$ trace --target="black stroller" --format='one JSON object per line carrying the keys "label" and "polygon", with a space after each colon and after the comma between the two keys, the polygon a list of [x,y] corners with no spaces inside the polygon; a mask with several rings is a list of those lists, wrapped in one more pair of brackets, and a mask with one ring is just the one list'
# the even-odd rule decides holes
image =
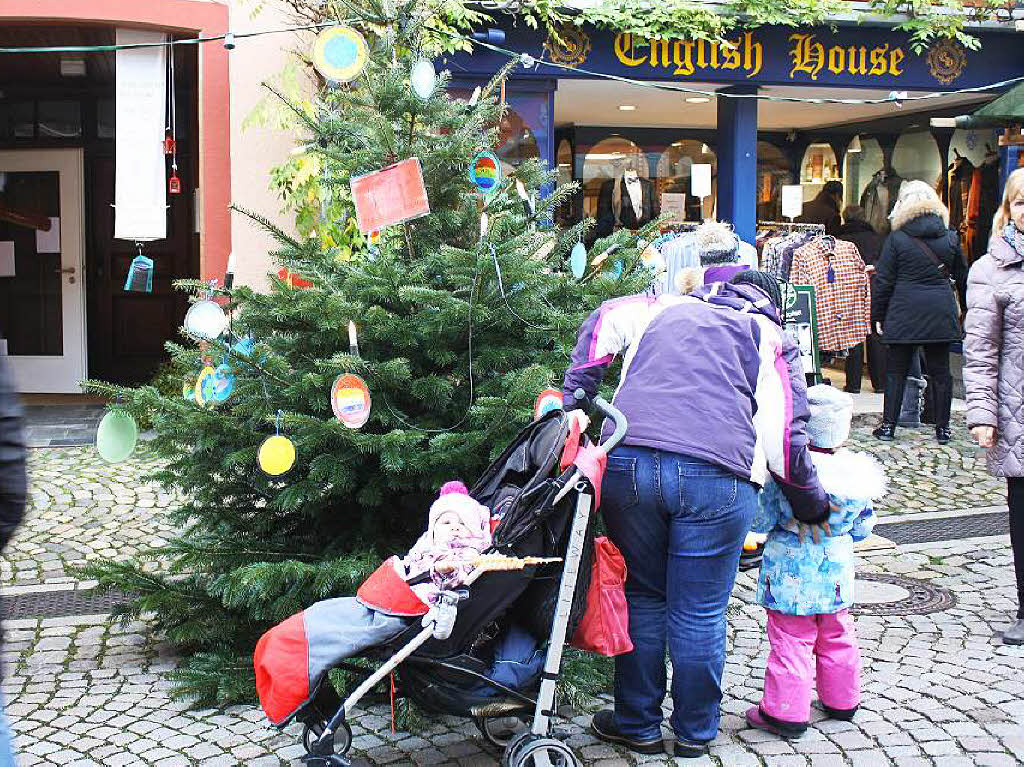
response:
{"label": "black stroller", "polygon": [[[564,646],[583,613],[589,584],[593,544],[593,466],[603,467],[603,460],[589,461],[584,455],[601,458],[624,438],[627,423],[621,412],[597,397],[595,407],[615,422],[615,433],[602,447],[587,446],[585,437],[571,439],[570,419],[561,411],[553,411],[525,429],[471,489],[471,495],[502,519],[493,533],[494,553],[516,558],[543,557],[560,561],[503,572],[474,572],[459,591],[443,591],[434,607],[420,620],[368,657],[385,662],[375,671],[342,661],[336,664],[359,678],[342,702],[330,683],[323,681],[293,717],[304,725],[303,741],[308,753],[301,760],[317,767],[345,767],[353,736],[345,718],[366,694],[395,671],[399,692],[430,712],[472,717],[488,741],[504,748],[502,764],[511,767],[573,767],[581,763],[570,747],[549,734]],[[543,668],[530,683],[518,689],[500,684],[485,675],[489,665],[483,660],[496,635],[513,621],[547,646]],[[578,461],[560,472],[560,462],[568,440],[571,453],[580,448]],[[523,719],[529,729],[516,733],[506,731],[509,718]]]}

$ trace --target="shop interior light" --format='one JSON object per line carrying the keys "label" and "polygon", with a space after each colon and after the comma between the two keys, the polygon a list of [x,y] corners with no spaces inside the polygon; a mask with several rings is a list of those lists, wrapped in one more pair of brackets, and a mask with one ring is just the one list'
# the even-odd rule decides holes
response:
{"label": "shop interior light", "polygon": [[861,141],[859,135],[855,135],[850,143],[847,151],[850,153],[858,153],[862,152],[862,148]]}
{"label": "shop interior light", "polygon": [[637,106],[629,104],[622,104],[617,107],[621,111],[635,111]]}
{"label": "shop interior light", "polygon": [[686,103],[695,104],[700,104],[707,103],[710,101],[710,97],[701,96],[694,96],[685,98]]}
{"label": "shop interior light", "polygon": [[705,143],[701,145],[701,151],[702,155],[707,155],[711,154],[711,150],[709,146]]}

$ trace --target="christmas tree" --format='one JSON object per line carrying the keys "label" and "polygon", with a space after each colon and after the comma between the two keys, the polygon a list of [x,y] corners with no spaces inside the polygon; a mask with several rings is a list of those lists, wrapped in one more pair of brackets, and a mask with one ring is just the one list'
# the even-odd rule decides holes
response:
{"label": "christmas tree", "polygon": [[[187,397],[165,396],[152,385],[131,389],[94,382],[89,385],[138,418],[152,418],[156,436],[150,447],[167,460],[157,479],[184,499],[174,514],[181,531],[176,539],[127,563],[108,563],[89,569],[102,585],[136,595],[120,612],[126,618],[152,612],[155,627],[185,658],[175,674],[179,692],[205,704],[255,700],[251,653],[265,629],[320,599],[347,594],[388,554],[404,551],[425,525],[427,508],[441,483],[457,477],[470,483],[530,419],[539,392],[560,384],[581,320],[604,299],[641,290],[650,278],[641,262],[637,236],[625,231],[594,244],[582,280],[572,276],[569,257],[590,223],[559,231],[549,223],[576,186],[554,187],[554,175],[535,160],[508,169],[496,180],[487,154],[498,142],[504,79],[515,61],[472,99],[451,98],[443,71],[433,90],[409,84],[414,66],[424,75],[431,18],[408,3],[397,8],[366,0],[354,22],[350,3],[345,18],[368,42],[369,61],[353,81],[322,88],[313,106],[290,105],[303,129],[299,144],[316,162],[317,227],[308,235],[291,236],[256,214],[249,214],[280,243],[273,256],[288,273],[263,294],[244,287],[212,290],[231,318],[227,332],[211,340],[186,333],[185,343],[169,345],[174,364],[185,380]],[[375,243],[354,230],[351,180],[410,158],[419,158],[430,214],[385,228]],[[332,409],[332,385],[341,374],[357,374],[366,384],[373,403],[368,421],[358,429],[343,424]],[[260,445],[277,432],[295,445],[294,465],[275,477],[260,469]],[[223,403],[213,387],[190,388],[203,368],[219,367],[232,392]],[[182,286],[200,300],[210,287],[190,282]],[[357,344],[350,344],[349,323],[357,325]]]}

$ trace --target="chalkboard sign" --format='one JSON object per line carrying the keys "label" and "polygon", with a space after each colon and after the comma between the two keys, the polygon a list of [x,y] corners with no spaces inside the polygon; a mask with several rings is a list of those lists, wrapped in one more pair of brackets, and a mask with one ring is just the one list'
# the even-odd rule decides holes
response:
{"label": "chalkboard sign", "polygon": [[785,329],[800,349],[804,373],[812,377],[815,382],[819,382],[821,369],[815,293],[813,286],[784,283],[781,285],[783,302],[783,320]]}

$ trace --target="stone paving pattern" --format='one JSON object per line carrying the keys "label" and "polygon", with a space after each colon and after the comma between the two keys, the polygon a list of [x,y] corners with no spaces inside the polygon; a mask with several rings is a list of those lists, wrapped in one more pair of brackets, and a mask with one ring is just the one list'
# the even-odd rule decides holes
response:
{"label": "stone paving pattern", "polygon": [[[557,727],[590,767],[620,767],[637,764],[719,765],[723,767],[873,765],[945,767],[1024,764],[1024,649],[999,645],[993,635],[1008,625],[1014,608],[1011,559],[1006,536],[981,541],[945,542],[869,553],[861,569],[926,579],[957,594],[957,606],[931,615],[861,616],[856,620],[864,659],[864,707],[852,723],[823,720],[820,714],[804,739],[787,742],[745,727],[741,714],[759,698],[767,649],[764,611],[752,602],[754,575],[741,573],[729,611],[729,650],[721,731],[709,758],[683,761],[664,756],[638,757],[597,742],[585,730],[590,714],[570,711]],[[302,752],[293,730],[282,734],[268,725],[259,709],[238,705],[223,711],[189,710],[187,703],[172,701],[165,673],[177,664],[172,650],[147,631],[147,623],[111,624],[107,615],[6,621],[3,687],[22,765],[295,765]],[[124,464],[109,467],[89,448],[33,450],[31,461],[33,488],[29,517],[0,564],[3,591],[70,587],[64,566],[97,559],[125,558],[172,533],[163,513],[175,499],[143,479],[158,463],[143,451]],[[1004,485],[984,475],[974,449],[963,439],[938,449],[929,430],[903,430],[897,443],[881,446],[868,437],[869,424],[860,423],[854,441],[885,460],[894,489],[887,513],[920,512],[1001,504]],[[376,765],[495,765],[498,758],[466,720],[442,717],[416,733],[390,733],[388,710],[378,705],[355,718],[357,763]]]}

